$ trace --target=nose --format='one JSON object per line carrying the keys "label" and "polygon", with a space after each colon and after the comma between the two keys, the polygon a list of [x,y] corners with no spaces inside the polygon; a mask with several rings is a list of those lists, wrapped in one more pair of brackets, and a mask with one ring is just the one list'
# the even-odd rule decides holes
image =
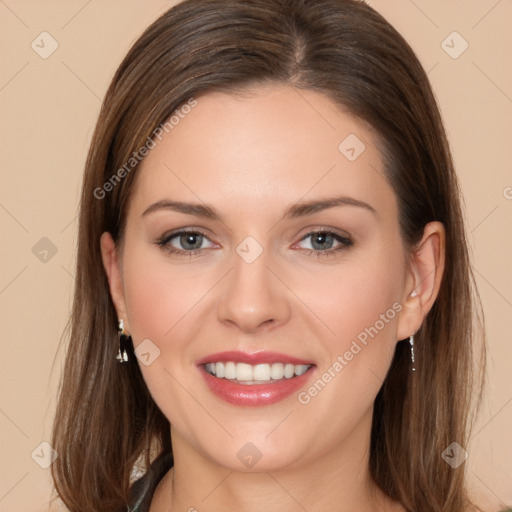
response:
{"label": "nose", "polygon": [[262,330],[272,329],[287,322],[290,316],[290,306],[287,287],[276,276],[275,271],[270,269],[265,250],[252,264],[247,262],[236,254],[234,256],[234,267],[223,282],[223,287],[218,305],[217,313],[219,321],[228,326],[237,328],[245,333],[252,334]]}

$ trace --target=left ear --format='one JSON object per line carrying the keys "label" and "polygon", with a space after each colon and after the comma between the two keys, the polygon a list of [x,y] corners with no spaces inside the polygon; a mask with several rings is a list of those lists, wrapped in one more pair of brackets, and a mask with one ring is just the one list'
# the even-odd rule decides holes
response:
{"label": "left ear", "polygon": [[439,292],[445,265],[445,228],[441,222],[433,221],[425,226],[422,238],[411,255],[410,266],[406,279],[401,302],[402,306],[397,327],[397,340],[405,339],[416,332],[420,327],[432,306]]}
{"label": "left ear", "polygon": [[118,318],[124,320],[125,332],[130,333],[129,321],[124,293],[120,261],[120,256],[116,248],[115,242],[113,241],[112,236],[109,232],[104,232],[100,238],[100,245],[104,269],[108,279],[111,296]]}

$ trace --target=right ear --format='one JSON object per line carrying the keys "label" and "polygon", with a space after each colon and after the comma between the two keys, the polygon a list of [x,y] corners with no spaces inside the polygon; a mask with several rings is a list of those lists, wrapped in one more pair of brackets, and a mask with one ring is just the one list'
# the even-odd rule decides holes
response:
{"label": "right ear", "polygon": [[119,254],[111,235],[109,232],[104,232],[100,238],[100,242],[103,265],[108,279],[111,297],[117,313],[118,319],[123,319],[125,330],[129,334],[129,326],[126,307]]}

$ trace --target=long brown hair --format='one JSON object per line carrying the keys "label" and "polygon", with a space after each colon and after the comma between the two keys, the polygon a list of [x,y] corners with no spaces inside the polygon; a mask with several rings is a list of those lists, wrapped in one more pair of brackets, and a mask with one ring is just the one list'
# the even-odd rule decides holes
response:
{"label": "long brown hair", "polygon": [[361,0],[185,0],[167,11],[148,28],[136,42],[119,67],[106,94],[87,159],[80,206],[76,284],[69,340],[53,434],[53,445],[59,455],[51,469],[57,493],[71,511],[124,511],[129,497],[132,471],[137,460],[145,461],[146,468],[157,453],[172,453],[168,421],[153,402],[134,357],[128,365],[117,364],[117,319],[102,262],[99,239],[106,230],[121,245],[128,201],[137,167],[130,158],[155,137],[155,130],[191,99],[209,91],[237,92],[262,83],[283,83],[324,94],[345,110],[368,123],[378,133],[387,176],[398,200],[400,228],[404,245],[411,252],[422,236],[426,224],[437,219],[446,228],[446,264],[439,294],[415,338],[418,367],[412,380],[406,342],[398,342],[393,363],[375,402],[371,441],[370,472],[378,485],[411,512],[461,512],[469,508],[463,464],[455,470],[441,458],[444,450],[454,441],[466,447],[472,399],[478,397],[483,373],[484,335],[482,310],[470,264],[459,186],[438,107],[425,73],[409,45],[385,19]]}

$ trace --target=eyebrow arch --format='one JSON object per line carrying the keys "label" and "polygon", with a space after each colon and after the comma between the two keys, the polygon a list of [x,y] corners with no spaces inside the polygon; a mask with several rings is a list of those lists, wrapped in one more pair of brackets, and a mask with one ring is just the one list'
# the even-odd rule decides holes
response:
{"label": "eyebrow arch", "polygon": [[[329,198],[298,203],[290,206],[284,211],[283,218],[296,218],[312,214],[327,209],[344,205],[359,207],[365,209],[378,216],[376,210],[369,204],[357,199],[346,196],[339,196]],[[189,203],[164,199],[150,205],[142,214],[143,217],[155,211],[164,210],[170,210],[186,214],[213,220],[221,220],[220,216],[213,208],[205,204]]]}
{"label": "eyebrow arch", "polygon": [[177,201],[173,201],[164,199],[150,205],[142,214],[143,217],[155,211],[164,210],[170,210],[182,213],[215,220],[220,220],[220,217],[213,208],[207,205],[192,203],[188,203]]}
{"label": "eyebrow arch", "polygon": [[378,217],[378,213],[372,206],[365,202],[357,199],[346,196],[339,196],[335,197],[298,203],[287,208],[282,218],[295,218],[315,213],[319,211],[339,206],[345,206],[345,205],[363,208],[369,211],[373,214]]}

